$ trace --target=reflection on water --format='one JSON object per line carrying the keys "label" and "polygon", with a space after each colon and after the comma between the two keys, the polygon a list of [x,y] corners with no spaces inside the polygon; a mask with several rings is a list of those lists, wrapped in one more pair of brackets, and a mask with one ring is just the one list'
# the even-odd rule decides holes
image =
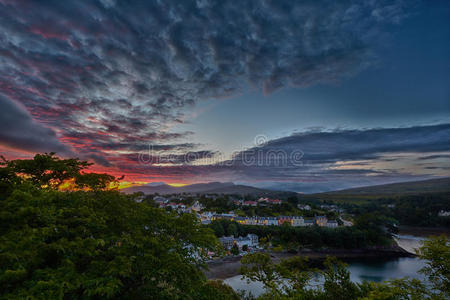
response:
{"label": "reflection on water", "polygon": [[364,280],[374,281],[378,282],[390,279],[396,279],[406,277],[424,279],[424,276],[420,273],[417,272],[424,267],[424,261],[417,258],[398,258],[396,259],[377,260],[371,259],[357,260],[349,262],[349,269],[351,276],[351,280],[355,282],[361,282]]}
{"label": "reflection on water", "polygon": [[[358,259],[347,261],[349,270],[351,275],[351,280],[355,282],[370,281],[379,282],[391,279],[396,279],[406,277],[421,279],[424,279],[423,274],[417,272],[424,267],[424,261],[417,258],[406,258],[384,259],[377,259]],[[251,282],[249,283],[245,280],[241,280],[242,276],[238,275],[224,280],[224,282],[228,284],[235,290],[244,290],[251,293],[255,296],[259,295],[264,291],[263,286],[260,282]]]}

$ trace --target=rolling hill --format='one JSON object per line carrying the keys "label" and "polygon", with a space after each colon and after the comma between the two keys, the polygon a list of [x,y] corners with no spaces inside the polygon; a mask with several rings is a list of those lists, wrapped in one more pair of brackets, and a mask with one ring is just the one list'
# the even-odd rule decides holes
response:
{"label": "rolling hill", "polygon": [[300,197],[304,200],[334,201],[342,203],[349,203],[358,204],[369,203],[370,201],[390,198],[391,199],[395,198],[397,199],[410,196],[446,194],[450,197],[450,177],[442,178],[419,181],[404,182],[355,188],[314,194],[305,194]]}
{"label": "rolling hill", "polygon": [[441,178],[419,181],[415,181],[396,183],[379,185],[348,189],[324,193],[325,194],[340,194],[363,195],[370,195],[374,194],[381,195],[393,195],[418,194],[429,193],[450,192],[450,176],[445,178]]}
{"label": "rolling hill", "polygon": [[163,183],[158,185],[151,185],[137,186],[123,189],[120,191],[127,193],[142,192],[146,194],[152,194],[156,193],[161,194],[189,193],[214,194],[239,194],[243,195],[247,194],[258,195],[263,195],[277,193],[277,191],[262,189],[244,185],[237,185],[231,182],[212,182],[208,183],[203,183],[188,185],[180,187],[174,187]]}

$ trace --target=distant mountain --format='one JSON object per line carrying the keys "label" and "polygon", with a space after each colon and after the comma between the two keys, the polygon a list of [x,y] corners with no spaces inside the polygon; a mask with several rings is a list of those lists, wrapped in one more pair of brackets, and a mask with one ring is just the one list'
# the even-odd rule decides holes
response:
{"label": "distant mountain", "polygon": [[148,186],[158,186],[167,185],[166,183],[162,182],[152,182],[145,185]]}
{"label": "distant mountain", "polygon": [[324,194],[336,194],[359,195],[398,195],[431,193],[446,192],[450,192],[450,176],[445,178],[441,178],[419,181],[415,181],[396,183],[379,185],[348,189],[323,193]]}
{"label": "distant mountain", "polygon": [[156,185],[157,186],[151,185],[137,186],[123,189],[120,191],[127,193],[142,192],[146,194],[152,194],[156,193],[161,194],[189,193],[214,194],[242,194],[240,195],[249,194],[259,195],[272,194],[277,192],[275,191],[257,188],[251,186],[241,185],[236,185],[231,182],[211,182],[209,183],[203,183],[188,185],[180,187],[174,187],[166,184]]}

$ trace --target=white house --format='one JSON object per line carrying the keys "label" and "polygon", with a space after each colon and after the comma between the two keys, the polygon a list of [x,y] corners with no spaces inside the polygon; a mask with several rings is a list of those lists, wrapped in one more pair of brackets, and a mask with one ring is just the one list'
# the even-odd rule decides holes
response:
{"label": "white house", "polygon": [[275,217],[268,217],[268,220],[267,225],[273,225],[277,226],[278,224],[278,219]]}
{"label": "white house", "polygon": [[258,236],[254,234],[248,234],[247,236],[243,237],[234,238],[233,236],[219,238],[220,243],[221,242],[225,249],[231,249],[235,243],[237,245],[240,250],[245,245],[248,247],[254,247],[258,246]]}
{"label": "white house", "polygon": [[160,204],[169,202],[168,201],[168,199],[164,197],[159,196],[155,196],[153,199],[155,203]]}
{"label": "white house", "polygon": [[311,207],[309,205],[305,205],[299,204],[297,205],[298,209],[303,210],[307,210],[307,211],[311,210]]}
{"label": "white house", "polygon": [[328,220],[327,225],[328,228],[337,228],[338,226],[338,222],[335,220]]}
{"label": "white house", "polygon": [[441,211],[438,212],[438,216],[441,217],[445,217],[450,216],[450,211],[439,210]]}
{"label": "white house", "polygon": [[296,227],[299,226],[305,226],[304,223],[305,225],[304,218],[301,216],[293,216],[292,219],[292,226]]}
{"label": "white house", "polygon": [[193,205],[191,207],[192,210],[195,211],[199,211],[203,209],[204,208],[202,204],[198,201],[195,201]]}
{"label": "white house", "polygon": [[227,236],[219,238],[220,243],[224,246],[225,249],[231,249],[235,242],[235,238],[233,236],[225,237]]}
{"label": "white house", "polygon": [[252,247],[254,247],[258,246],[258,236],[254,234],[249,234],[245,237],[240,237],[236,239],[236,243],[239,248],[242,249],[243,246],[246,245],[251,248]]}

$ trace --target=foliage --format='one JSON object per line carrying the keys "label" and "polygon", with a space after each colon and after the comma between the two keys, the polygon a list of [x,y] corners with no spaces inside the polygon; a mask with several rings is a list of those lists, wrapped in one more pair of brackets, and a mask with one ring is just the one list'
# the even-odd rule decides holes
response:
{"label": "foliage", "polygon": [[[429,261],[428,266],[422,270],[428,277],[427,282],[422,282],[416,279],[405,278],[378,283],[373,282],[353,283],[350,279],[350,274],[345,264],[333,258],[327,258],[324,264],[325,270],[313,270],[309,268],[305,261],[298,257],[285,260],[278,264],[274,263],[267,253],[255,253],[244,256],[241,261],[242,265],[241,272],[247,280],[258,281],[264,284],[266,292],[257,299],[300,299],[323,300],[327,299],[340,300],[354,300],[358,299],[367,300],[413,300],[424,299],[443,300],[449,298],[448,289],[450,282],[448,275],[450,259],[449,255],[450,247],[448,239],[443,236],[438,238],[433,238],[425,243],[421,250],[421,258]],[[315,286],[313,278],[314,273],[322,276],[324,280],[323,285]]]}
{"label": "foliage", "polygon": [[434,289],[441,291],[442,295],[450,298],[450,247],[448,239],[444,236],[434,237],[424,242],[424,246],[420,249],[419,253],[423,259],[427,260],[427,266],[421,271],[427,275]]}
{"label": "foliage", "polygon": [[[112,299],[216,299],[218,295],[226,299],[236,299],[236,294],[221,283],[207,281],[202,271],[206,250],[215,250],[218,243],[212,231],[200,225],[197,219],[191,214],[178,215],[169,213],[145,203],[136,203],[131,196],[124,195],[114,190],[100,190],[63,192],[56,189],[65,180],[78,176],[81,169],[87,165],[75,159],[63,160],[47,155],[36,155],[34,160],[18,161],[4,161],[0,170],[2,187],[7,187],[0,200],[0,298],[13,299]],[[101,189],[108,178],[103,176],[95,185]],[[91,187],[90,178],[86,177],[88,182],[83,182]]]}
{"label": "foliage", "polygon": [[448,211],[448,204],[450,197],[450,193],[447,187],[447,191],[434,192],[430,191],[416,194],[391,194],[385,193],[364,195],[366,194],[350,194],[332,193],[309,195],[303,195],[302,200],[317,204],[327,203],[328,204],[336,204],[343,208],[346,212],[357,216],[365,214],[372,214],[374,213],[395,219],[397,224],[401,225],[431,227],[450,227],[450,217],[437,216],[440,210]]}
{"label": "foliage", "polygon": [[322,273],[325,280],[323,286],[326,295],[332,299],[339,300],[356,299],[359,295],[358,286],[350,280],[350,274],[346,267],[348,267],[345,264],[332,257],[328,257],[324,264],[326,268]]}
{"label": "foliage", "polygon": [[231,254],[236,255],[240,254],[239,253],[239,249],[237,245],[238,244],[234,244],[231,248],[230,250]]}
{"label": "foliage", "polygon": [[98,190],[105,189],[117,179],[113,176],[108,174],[88,173],[82,172],[87,168],[93,164],[75,158],[65,159],[61,159],[55,156],[55,153],[46,153],[44,154],[36,154],[33,159],[28,159],[7,161],[4,157],[1,157],[0,167],[0,189],[4,190],[7,188],[12,189],[16,185],[25,183],[32,184],[39,188],[56,189],[69,182],[71,189],[81,189]]}
{"label": "foliage", "polygon": [[383,219],[379,220],[374,217],[373,222],[366,222],[366,228],[361,222],[359,226],[331,228],[313,226],[309,227],[273,226],[256,226],[244,225],[227,220],[214,220],[207,226],[213,230],[218,238],[222,236],[225,230],[230,235],[229,226],[233,233],[236,226],[238,236],[245,236],[250,233],[257,234],[261,241],[266,241],[266,246],[269,241],[275,246],[280,245],[287,249],[310,248],[318,249],[319,248],[356,249],[377,246],[387,246],[391,244],[390,233],[384,229],[386,224],[384,223]]}

